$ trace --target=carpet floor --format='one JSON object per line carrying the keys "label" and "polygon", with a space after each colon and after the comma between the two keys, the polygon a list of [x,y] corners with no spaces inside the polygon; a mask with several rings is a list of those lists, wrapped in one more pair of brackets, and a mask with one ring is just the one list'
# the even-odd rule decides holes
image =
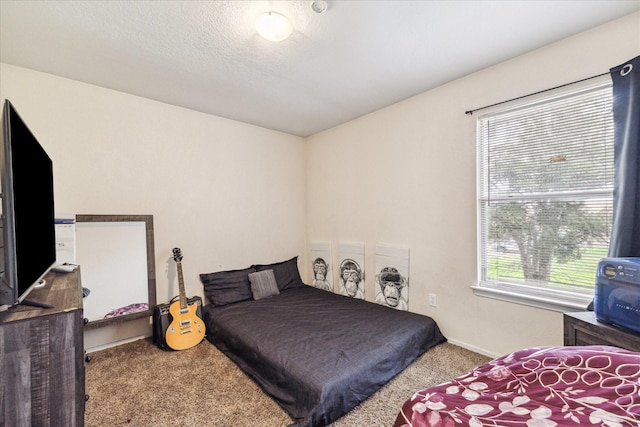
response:
{"label": "carpet floor", "polygon": [[[89,396],[85,410],[85,427],[126,426],[146,427],[201,426],[225,427],[230,426],[285,427],[293,421],[285,412],[229,359],[206,340],[189,349],[175,352],[159,350],[148,338],[89,354],[92,360],[85,365],[86,392]],[[333,427],[384,426],[392,425],[403,402],[415,392],[425,387],[442,383],[467,372],[474,367],[487,362],[489,358],[446,342],[429,350],[363,403],[332,424]]]}

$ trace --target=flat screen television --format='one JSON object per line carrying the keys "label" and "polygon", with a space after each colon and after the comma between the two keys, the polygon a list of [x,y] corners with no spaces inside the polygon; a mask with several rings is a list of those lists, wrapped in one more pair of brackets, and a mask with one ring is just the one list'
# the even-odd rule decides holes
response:
{"label": "flat screen television", "polygon": [[21,118],[9,100],[5,100],[3,111],[3,128],[0,155],[0,173],[2,197],[1,237],[2,241],[0,261],[2,265],[0,269],[0,305],[14,305],[28,302],[25,298],[34,287],[41,283],[45,275],[56,262],[54,197],[53,184],[53,163],[39,142]]}

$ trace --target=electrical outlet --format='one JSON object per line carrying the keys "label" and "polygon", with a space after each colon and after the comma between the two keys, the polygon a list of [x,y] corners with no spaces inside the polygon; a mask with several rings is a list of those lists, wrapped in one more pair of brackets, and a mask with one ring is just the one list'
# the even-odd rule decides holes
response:
{"label": "electrical outlet", "polygon": [[429,305],[435,307],[437,306],[437,298],[436,294],[431,293],[429,294],[428,295],[429,301]]}

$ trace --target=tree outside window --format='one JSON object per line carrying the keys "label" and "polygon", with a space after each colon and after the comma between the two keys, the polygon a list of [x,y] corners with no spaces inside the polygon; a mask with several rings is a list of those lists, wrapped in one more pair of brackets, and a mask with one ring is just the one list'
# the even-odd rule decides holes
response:
{"label": "tree outside window", "polygon": [[612,212],[613,170],[613,127],[611,85],[567,94],[517,108],[489,114],[478,119],[478,135],[480,186],[479,190],[481,286],[493,283],[505,283],[584,293],[593,292],[597,262],[607,254]]}

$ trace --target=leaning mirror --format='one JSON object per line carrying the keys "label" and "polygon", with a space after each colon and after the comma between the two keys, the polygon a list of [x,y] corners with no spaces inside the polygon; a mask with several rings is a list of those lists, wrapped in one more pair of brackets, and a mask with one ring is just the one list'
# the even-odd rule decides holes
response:
{"label": "leaning mirror", "polygon": [[150,316],[156,303],[156,291],[154,245],[153,215],[76,215],[76,261],[80,268],[83,291],[83,306],[84,316],[87,321],[86,328],[94,328]]}

